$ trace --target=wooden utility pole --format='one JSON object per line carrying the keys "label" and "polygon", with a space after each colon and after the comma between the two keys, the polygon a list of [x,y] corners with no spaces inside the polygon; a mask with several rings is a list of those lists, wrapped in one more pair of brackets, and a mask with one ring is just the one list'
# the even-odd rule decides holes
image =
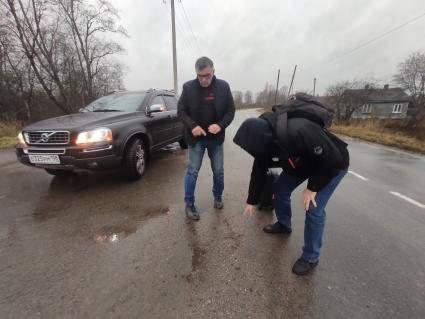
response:
{"label": "wooden utility pole", "polygon": [[173,56],[173,65],[174,85],[174,90],[177,94],[178,91],[177,74],[177,63],[176,44],[176,39],[175,20],[175,13],[174,0],[171,0],[171,5],[172,25],[172,36]]}
{"label": "wooden utility pole", "polygon": [[314,83],[313,92],[313,96],[315,96],[316,84],[316,78],[314,78]]}
{"label": "wooden utility pole", "polygon": [[291,93],[292,88],[295,75],[297,67],[297,65],[295,65],[295,66],[292,78],[290,85],[290,87],[288,93],[288,99]]}
{"label": "wooden utility pole", "polygon": [[280,70],[279,68],[278,70],[277,81],[275,95],[275,99],[274,103],[276,106],[277,102],[277,96],[279,84]]}

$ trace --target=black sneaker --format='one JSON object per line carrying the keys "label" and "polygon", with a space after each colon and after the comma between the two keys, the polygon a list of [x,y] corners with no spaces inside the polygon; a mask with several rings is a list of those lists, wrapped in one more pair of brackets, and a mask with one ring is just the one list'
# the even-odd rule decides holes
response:
{"label": "black sneaker", "polygon": [[295,263],[293,266],[292,270],[293,272],[294,273],[298,275],[306,275],[309,273],[318,265],[319,261],[317,260],[316,262],[312,263],[309,262],[304,259],[305,258],[300,257]]}
{"label": "black sneaker", "polygon": [[292,231],[292,229],[278,222],[264,226],[263,231],[267,233],[276,234],[290,234]]}
{"label": "black sneaker", "polygon": [[199,213],[194,205],[187,205],[185,209],[185,214],[186,212],[187,217],[193,220],[199,220],[200,218],[200,217]]}
{"label": "black sneaker", "polygon": [[224,205],[222,199],[220,198],[215,198],[214,201],[214,207],[215,209],[219,209],[219,210],[223,209]]}

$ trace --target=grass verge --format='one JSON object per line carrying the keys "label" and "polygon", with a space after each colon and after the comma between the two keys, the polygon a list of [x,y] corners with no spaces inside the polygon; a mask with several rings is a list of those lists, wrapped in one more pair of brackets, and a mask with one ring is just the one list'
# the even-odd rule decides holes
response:
{"label": "grass verge", "polygon": [[20,123],[16,122],[0,122],[0,149],[2,148],[6,148],[14,146],[16,144],[17,140],[16,136],[18,135],[19,131],[22,126]]}
{"label": "grass verge", "polygon": [[421,139],[407,135],[406,133],[400,132],[390,131],[384,130],[378,126],[378,127],[349,126],[335,124],[331,126],[331,131],[336,133],[345,135],[384,145],[396,147],[406,150],[417,152],[425,155],[425,141]]}
{"label": "grass verge", "polygon": [[[425,154],[425,118],[418,120],[407,118],[405,119],[380,119],[358,120],[352,120],[348,122],[338,122],[334,120],[331,129],[332,132],[380,144],[394,147],[422,154]],[[259,113],[262,113],[266,111],[271,111],[271,107],[260,109]]]}

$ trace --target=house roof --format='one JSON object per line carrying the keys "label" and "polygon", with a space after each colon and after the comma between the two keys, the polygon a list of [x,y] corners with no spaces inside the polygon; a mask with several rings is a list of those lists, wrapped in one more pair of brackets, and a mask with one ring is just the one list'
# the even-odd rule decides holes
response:
{"label": "house roof", "polygon": [[410,102],[410,96],[405,93],[401,88],[389,88],[387,89],[360,89],[346,90],[345,93],[346,94],[361,96],[365,97],[369,102],[376,102],[374,103],[383,102]]}

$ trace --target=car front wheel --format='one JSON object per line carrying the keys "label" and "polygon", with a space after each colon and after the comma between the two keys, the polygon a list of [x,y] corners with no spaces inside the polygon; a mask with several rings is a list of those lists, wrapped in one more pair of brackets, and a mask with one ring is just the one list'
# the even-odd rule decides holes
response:
{"label": "car front wheel", "polygon": [[134,139],[130,144],[126,151],[124,158],[124,168],[130,180],[135,180],[140,179],[144,173],[146,169],[146,150],[143,141],[139,139]]}

